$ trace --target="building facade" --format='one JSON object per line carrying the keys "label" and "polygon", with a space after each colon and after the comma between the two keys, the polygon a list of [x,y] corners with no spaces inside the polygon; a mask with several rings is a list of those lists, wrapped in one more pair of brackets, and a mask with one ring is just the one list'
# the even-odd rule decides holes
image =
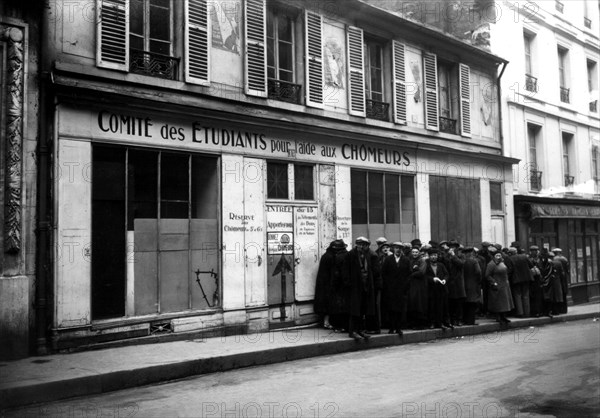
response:
{"label": "building facade", "polygon": [[502,14],[510,18],[499,19],[492,25],[490,40],[491,50],[506,57],[511,62],[503,78],[505,126],[507,134],[505,144],[506,153],[521,160],[514,172],[514,183],[516,236],[521,242],[549,249],[560,247],[570,263],[570,298],[573,304],[598,300],[600,272],[600,120],[598,110],[598,64],[600,59],[599,16],[599,5],[598,1],[542,1],[523,4],[508,2],[501,5]]}
{"label": "building facade", "polygon": [[457,239],[464,244],[478,244],[483,240],[506,241],[514,238],[512,158],[503,157],[498,86],[505,59],[359,0],[324,2],[253,0],[216,1],[196,0],[105,0],[74,2],[56,0],[46,7],[43,66],[49,75],[46,86],[51,97],[43,124],[49,131],[53,159],[39,186],[49,188],[50,204],[43,214],[52,219],[52,244],[45,247],[52,262],[46,285],[52,289],[51,314],[46,319],[47,345],[56,351],[110,340],[180,332],[251,332],[316,322],[312,304],[318,260],[331,241],[340,237],[350,244],[358,235],[384,236],[393,241]]}

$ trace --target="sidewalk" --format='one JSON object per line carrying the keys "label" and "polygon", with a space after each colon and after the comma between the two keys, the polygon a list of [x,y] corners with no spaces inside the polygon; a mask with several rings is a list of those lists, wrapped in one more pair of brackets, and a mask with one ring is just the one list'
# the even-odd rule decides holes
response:
{"label": "sidewalk", "polygon": [[[387,334],[375,335],[368,341],[354,341],[346,335],[319,328],[309,328],[277,331],[259,334],[239,335],[111,348],[66,354],[58,354],[40,357],[32,357],[11,362],[0,363],[0,409],[100,393],[209,373],[251,366],[263,365],[298,359],[367,349],[429,341],[438,338],[449,338],[493,332],[507,329],[494,321],[487,319],[478,321],[480,325],[458,327],[453,330],[406,331],[403,338]],[[600,317],[600,304],[588,304],[569,307],[569,313],[551,318],[512,319],[508,329],[535,326]]]}

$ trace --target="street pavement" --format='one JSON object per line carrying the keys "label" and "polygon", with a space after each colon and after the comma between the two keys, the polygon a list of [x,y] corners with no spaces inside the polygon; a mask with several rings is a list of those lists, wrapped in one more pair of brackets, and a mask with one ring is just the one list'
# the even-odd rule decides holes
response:
{"label": "street pavement", "polygon": [[423,417],[587,417],[600,416],[600,321],[591,319],[520,329],[512,329],[491,333],[312,358],[271,365],[234,370],[98,395],[5,411],[5,417],[98,417],[102,416],[135,417]]}
{"label": "street pavement", "polygon": [[[383,334],[372,337],[368,342],[349,339],[346,334],[338,334],[319,328],[289,330],[257,334],[198,339],[141,345],[117,347],[65,354],[57,354],[8,362],[0,362],[0,416],[3,409],[82,396],[86,396],[216,372],[277,363],[313,357],[375,349],[385,347],[411,345],[439,339],[470,338],[474,335],[497,332],[506,328],[491,320],[480,320],[480,325],[456,328],[452,331],[431,330],[406,332],[404,337]],[[554,327],[564,321],[589,320],[600,317],[600,304],[570,306],[568,314],[550,318],[515,319],[510,325],[510,330],[544,326]]]}

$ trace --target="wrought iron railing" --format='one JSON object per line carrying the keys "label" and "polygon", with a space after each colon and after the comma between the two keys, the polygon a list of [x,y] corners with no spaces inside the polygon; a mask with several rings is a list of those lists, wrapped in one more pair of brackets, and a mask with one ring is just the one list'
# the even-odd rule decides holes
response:
{"label": "wrought iron railing", "polygon": [[268,79],[268,98],[283,101],[291,103],[299,104],[300,102],[301,85],[300,85],[285,81],[273,79]]}
{"label": "wrought iron railing", "polygon": [[591,28],[591,19],[590,19],[586,17],[584,17],[584,26],[587,28]]}
{"label": "wrought iron railing", "polygon": [[177,79],[179,60],[179,58],[135,49],[130,49],[130,72],[145,75],[173,80]]}
{"label": "wrought iron railing", "polygon": [[538,90],[537,78],[531,75],[527,74],[525,74],[525,89],[528,91],[533,92],[537,92]]}
{"label": "wrought iron railing", "polygon": [[439,117],[440,131],[443,132],[452,134],[456,134],[457,132],[456,128],[457,126],[457,120],[443,117]]}
{"label": "wrought iron railing", "polygon": [[534,170],[530,170],[530,186],[531,190],[538,191],[542,189],[542,172],[540,171]]}
{"label": "wrought iron railing", "polygon": [[564,176],[565,186],[568,187],[573,185],[574,183],[574,176],[573,176],[566,174]]}
{"label": "wrought iron railing", "polygon": [[565,12],[564,11],[564,4],[561,2],[557,0],[555,2],[555,9],[561,13]]}
{"label": "wrought iron railing", "polygon": [[597,106],[598,102],[598,100],[594,100],[589,103],[589,110],[592,112],[598,112]]}
{"label": "wrought iron railing", "polygon": [[566,103],[570,103],[570,97],[569,99],[570,90],[569,88],[561,87],[560,88],[560,99],[561,101]]}
{"label": "wrought iron railing", "polygon": [[366,99],[366,116],[369,118],[376,119],[384,121],[389,121],[389,103],[381,102],[369,99]]}

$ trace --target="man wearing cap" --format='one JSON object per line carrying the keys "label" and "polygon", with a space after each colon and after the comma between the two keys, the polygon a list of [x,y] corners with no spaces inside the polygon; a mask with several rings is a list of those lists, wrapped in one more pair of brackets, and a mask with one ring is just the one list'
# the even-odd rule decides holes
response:
{"label": "man wearing cap", "polygon": [[532,316],[538,317],[544,313],[544,296],[542,288],[541,261],[539,254],[539,248],[536,244],[529,247],[529,258],[533,266],[531,269],[533,280],[530,284],[530,310]]}
{"label": "man wearing cap", "polygon": [[474,252],[474,247],[467,247],[462,251],[465,255],[465,262],[463,267],[463,271],[466,299],[465,297],[463,320],[466,325],[477,325],[475,319],[477,308],[481,302],[481,291],[482,273],[480,264]]}
{"label": "man wearing cap", "polygon": [[352,250],[348,252],[348,263],[350,271],[349,290],[349,324],[348,329],[349,333],[349,337],[358,340],[362,338],[366,340],[370,337],[364,333],[364,320],[366,315],[375,315],[375,278],[379,273],[379,268],[377,258],[370,249],[370,241],[365,237],[360,237],[355,240],[356,246]]}
{"label": "man wearing cap", "polygon": [[553,260],[555,264],[560,262],[562,270],[561,282],[563,294],[564,301],[557,306],[558,312],[556,313],[567,313],[568,308],[567,303],[568,285],[570,281],[570,268],[568,259],[562,254],[562,249],[558,248],[551,249],[555,256]]}
{"label": "man wearing cap", "polygon": [[509,256],[506,264],[509,268],[509,278],[515,309],[515,315],[520,318],[530,316],[530,297],[529,293],[530,285],[533,280],[533,275],[531,271],[533,267],[533,263],[526,254],[519,253],[520,244],[517,242],[513,242],[510,247],[514,249],[514,254]]}
{"label": "man wearing cap", "polygon": [[429,257],[426,261],[424,273],[429,289],[429,320],[431,328],[439,328],[444,329],[453,328],[449,321],[448,302],[448,290],[446,286],[449,278],[449,274],[444,264],[438,261],[439,250],[431,248],[429,251]]}
{"label": "man wearing cap", "polygon": [[390,334],[396,332],[399,336],[403,335],[401,328],[406,307],[406,295],[408,287],[408,278],[411,272],[409,260],[402,254],[403,243],[395,241],[392,245],[392,250],[393,254],[386,257],[383,263],[382,268],[383,285],[382,298],[383,304],[386,308]]}

